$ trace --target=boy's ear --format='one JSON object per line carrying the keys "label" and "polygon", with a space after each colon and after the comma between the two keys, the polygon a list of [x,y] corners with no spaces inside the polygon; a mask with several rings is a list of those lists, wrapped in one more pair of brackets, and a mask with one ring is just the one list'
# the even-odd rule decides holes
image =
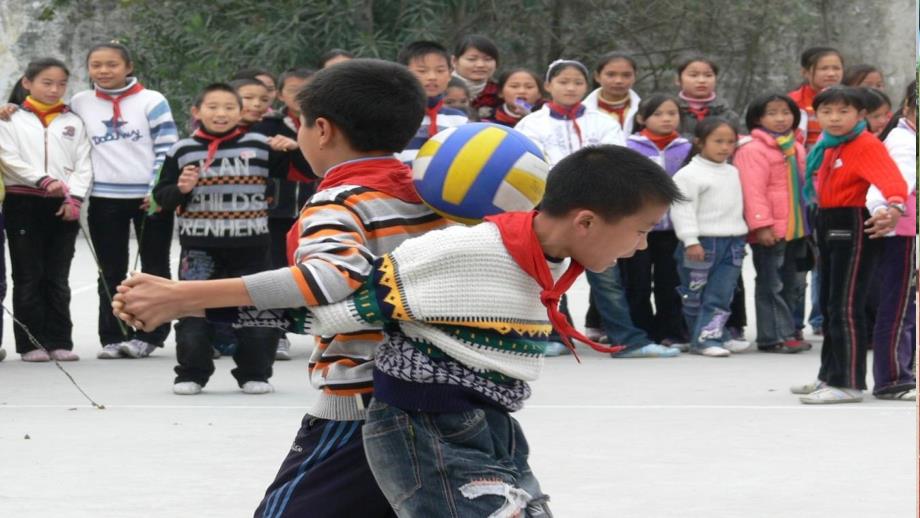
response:
{"label": "boy's ear", "polygon": [[333,139],[337,128],[327,119],[319,116],[314,122],[313,126],[318,130],[318,138],[317,143],[320,148],[329,146]]}
{"label": "boy's ear", "polygon": [[197,119],[201,118],[199,116],[200,111],[198,107],[193,105],[190,109],[190,112],[193,118]]}
{"label": "boy's ear", "polygon": [[581,233],[588,231],[591,227],[597,223],[598,216],[593,211],[585,209],[577,209],[573,217],[572,221],[575,228],[576,232]]}

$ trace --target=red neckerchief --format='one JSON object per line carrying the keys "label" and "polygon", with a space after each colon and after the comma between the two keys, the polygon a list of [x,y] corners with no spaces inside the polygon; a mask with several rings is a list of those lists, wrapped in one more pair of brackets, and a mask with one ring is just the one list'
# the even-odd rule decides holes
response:
{"label": "red neckerchief", "polygon": [[[438,133],[437,117],[440,110],[444,104],[443,96],[438,97],[429,99],[429,105],[426,109],[429,120],[428,136],[431,137]],[[437,100],[432,106],[432,100],[437,99]]]}
{"label": "red neckerchief", "polygon": [[700,122],[708,116],[710,110],[708,105],[704,106],[700,108],[696,108],[688,104],[687,107],[688,111]]}
{"label": "red neckerchief", "polygon": [[[353,185],[360,186],[384,193],[406,202],[413,203],[423,203],[415,189],[412,177],[412,172],[409,167],[391,156],[360,159],[335,166],[326,172],[318,187],[317,192],[342,185]],[[294,254],[298,247],[300,235],[300,220],[291,227],[286,236],[286,251],[289,265],[294,265]]]}
{"label": "red neckerchief", "polygon": [[36,105],[32,103],[31,98],[27,97],[23,103],[22,108],[33,113],[37,116],[44,127],[48,127],[50,123],[47,119],[47,117],[53,114],[58,114],[67,111],[67,107],[64,103],[60,101],[45,111],[41,111]]}
{"label": "red neckerchief", "polygon": [[193,136],[207,141],[208,144],[206,160],[202,166],[200,173],[203,174],[210,166],[214,161],[218,149],[221,144],[225,142],[241,136],[244,132],[238,127],[223,136],[216,136],[205,132],[203,128],[197,129]]}
{"label": "red neckerchief", "polygon": [[342,185],[354,185],[364,187],[387,194],[408,203],[423,203],[416,190],[413,181],[411,168],[397,159],[390,156],[385,157],[361,159],[344,163],[333,167],[327,171],[318,187],[318,192]]}
{"label": "red neckerchief", "polygon": [[649,131],[647,128],[640,131],[640,134],[648,139],[653,143],[654,143],[659,150],[663,150],[673,141],[681,135],[675,131],[667,135],[659,135]]}
{"label": "red neckerchief", "polygon": [[113,131],[117,131],[117,127],[116,123],[121,119],[120,101],[127,97],[135,94],[143,90],[144,88],[139,82],[135,82],[131,87],[120,93],[114,96],[113,96],[101,91],[97,87],[95,90],[96,97],[105,100],[112,102],[113,106]]}
{"label": "red neckerchief", "polygon": [[607,346],[593,342],[576,330],[559,309],[560,299],[585,269],[573,259],[569,267],[559,280],[554,283],[544,252],[535,232],[533,224],[537,211],[529,212],[508,212],[486,217],[484,221],[489,221],[498,227],[504,246],[520,268],[535,280],[542,289],[540,296],[541,303],[546,307],[549,320],[565,344],[574,354],[575,350],[570,338],[575,338],[600,352],[613,353],[623,350],[624,346]]}
{"label": "red neckerchief", "polygon": [[578,137],[580,146],[583,142],[582,133],[577,121],[577,118],[585,113],[585,108],[580,102],[568,108],[563,107],[551,101],[546,103],[549,108],[551,117],[566,120],[564,119],[571,120],[575,131]]}
{"label": "red neckerchief", "polygon": [[618,122],[622,123],[624,122],[626,109],[629,107],[630,99],[628,94],[622,102],[612,103],[605,101],[599,93],[597,97],[597,103],[599,109],[608,113],[616,115]]}
{"label": "red neckerchief", "polygon": [[506,110],[504,103],[495,110],[494,114],[494,118],[495,122],[506,126],[513,127],[520,121],[522,117],[515,116]]}

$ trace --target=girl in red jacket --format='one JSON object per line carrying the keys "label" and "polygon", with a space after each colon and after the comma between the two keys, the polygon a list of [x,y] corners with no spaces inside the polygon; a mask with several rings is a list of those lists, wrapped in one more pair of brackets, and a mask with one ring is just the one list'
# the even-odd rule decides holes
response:
{"label": "girl in red jacket", "polygon": [[744,217],[751,231],[750,239],[756,272],[755,305],[757,320],[757,348],[765,352],[795,353],[810,349],[810,343],[796,339],[797,326],[793,312],[800,298],[804,297],[804,273],[798,267],[808,252],[805,236],[809,234],[801,191],[805,170],[805,149],[796,139],[796,130],[801,116],[799,108],[790,97],[778,94],[768,94],[754,100],[747,110],[746,124],[750,132],[750,140],[740,146],[733,161],[740,174],[744,196]]}
{"label": "girl in red jacket", "polygon": [[[820,369],[817,382],[791,388],[794,393],[807,394],[800,399],[807,404],[848,403],[861,401],[865,383],[868,337],[865,304],[880,243],[876,240],[895,228],[901,216],[906,212],[907,184],[882,142],[867,130],[865,102],[860,90],[850,87],[833,87],[817,95],[813,104],[817,119],[823,129],[822,135],[806,159],[805,200],[817,204],[816,223],[822,281],[820,295],[825,331]],[[867,190],[874,185],[881,191],[883,201],[870,218],[866,206]]]}

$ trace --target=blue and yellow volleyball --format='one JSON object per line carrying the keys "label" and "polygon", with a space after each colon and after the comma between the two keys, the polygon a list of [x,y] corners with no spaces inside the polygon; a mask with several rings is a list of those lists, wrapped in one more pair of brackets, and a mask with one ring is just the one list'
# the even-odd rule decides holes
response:
{"label": "blue and yellow volleyball", "polygon": [[413,175],[415,187],[423,201],[436,212],[449,219],[468,224],[477,223],[487,216],[508,211],[531,211],[543,198],[549,166],[539,148],[527,137],[512,128],[490,123],[472,123],[444,130],[431,137],[421,148],[413,164]]}

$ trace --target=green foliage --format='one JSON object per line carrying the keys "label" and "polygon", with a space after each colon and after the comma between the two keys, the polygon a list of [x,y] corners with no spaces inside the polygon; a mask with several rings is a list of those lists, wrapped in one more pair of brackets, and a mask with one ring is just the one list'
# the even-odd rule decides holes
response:
{"label": "green foliage", "polygon": [[278,72],[295,65],[315,67],[320,56],[330,48],[346,48],[360,56],[394,59],[399,48],[413,39],[433,39],[451,45],[461,35],[480,32],[494,39],[501,49],[501,66],[528,66],[541,73],[548,62],[559,57],[582,59],[592,68],[598,55],[613,49],[632,53],[641,67],[637,89],[643,92],[674,91],[675,65],[691,52],[712,56],[723,68],[719,87],[739,109],[765,86],[779,83],[770,54],[778,40],[800,49],[803,43],[799,38],[818,25],[822,14],[819,3],[794,0],[774,0],[770,2],[738,2],[731,0],[508,0],[502,2],[466,0],[282,0],[255,2],[244,0],[214,0],[206,2],[188,2],[172,0],[122,0],[133,26],[120,38],[136,51],[139,74],[148,86],[163,91],[171,101],[176,115],[181,121],[197,89],[209,82],[225,79],[240,67],[259,66]]}

